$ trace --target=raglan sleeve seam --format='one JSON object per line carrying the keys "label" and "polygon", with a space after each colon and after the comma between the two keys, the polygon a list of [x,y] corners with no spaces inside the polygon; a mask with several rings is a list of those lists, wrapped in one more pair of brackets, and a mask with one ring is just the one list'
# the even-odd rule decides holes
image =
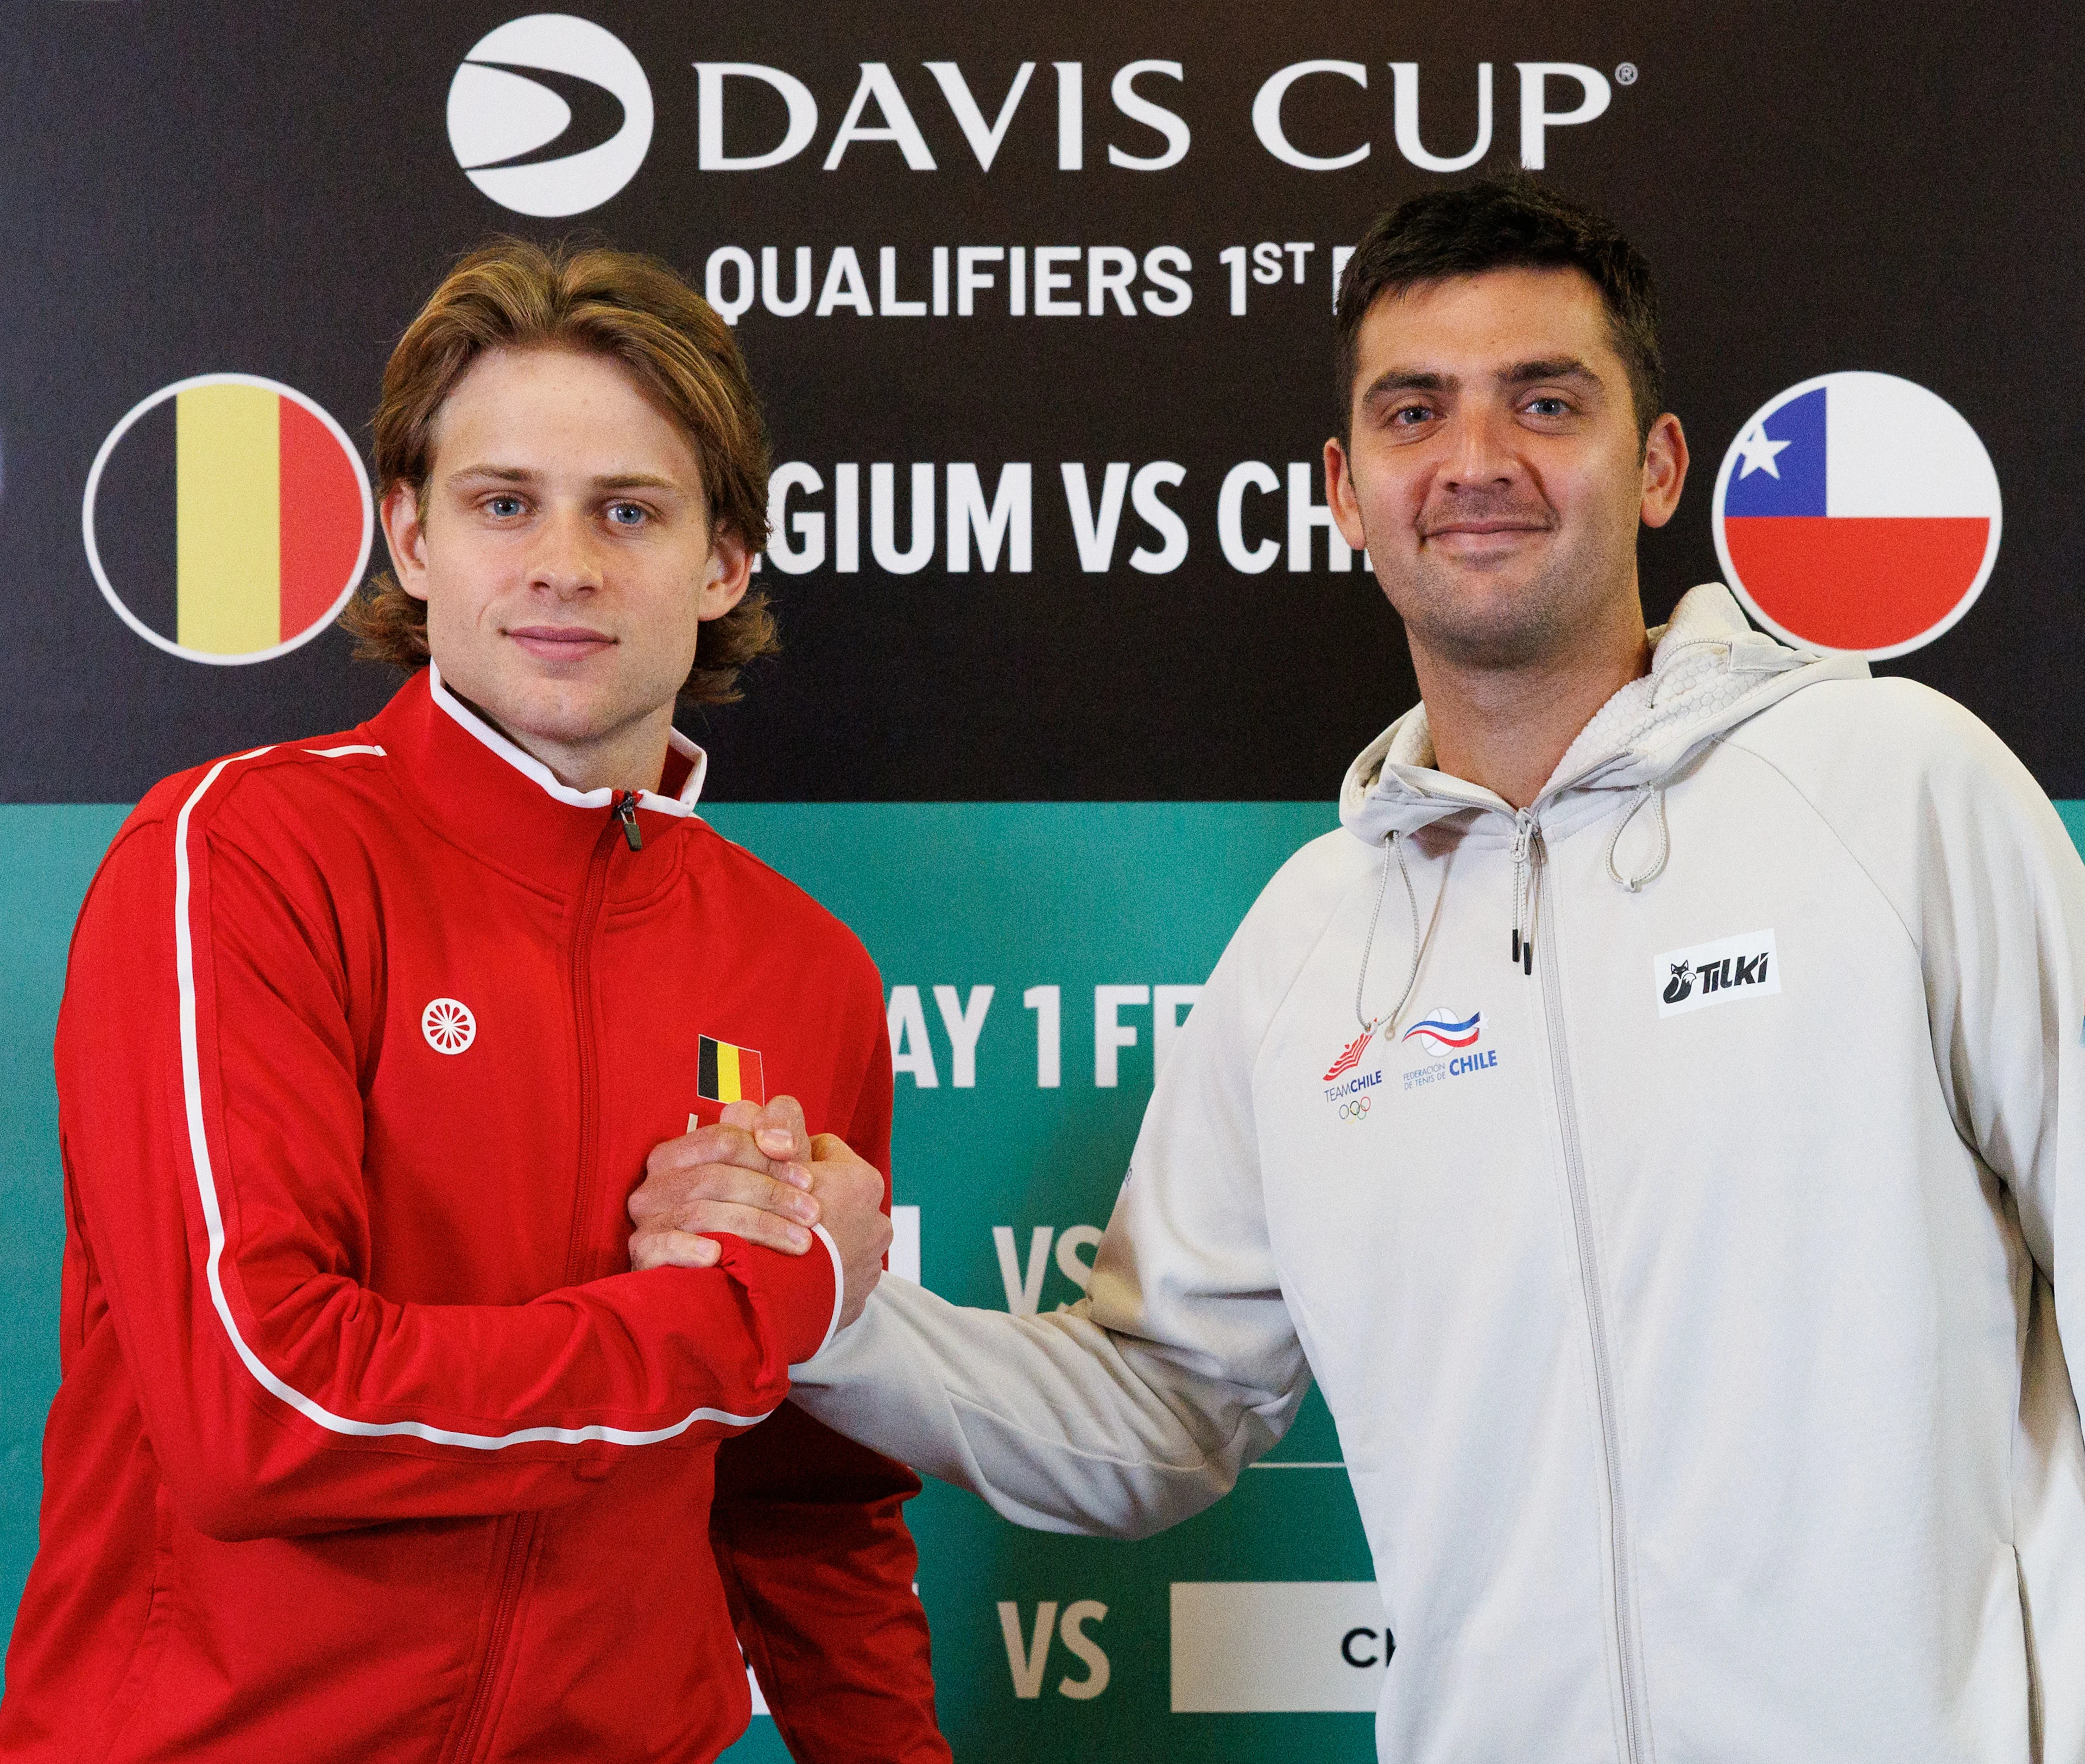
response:
{"label": "raglan sleeve seam", "polygon": [[1718,739],[1718,746],[1743,754],[1771,773],[1812,816],[1861,874],[1903,932],[1914,955],[1919,954],[1922,948],[1920,938],[1906,918],[1901,905],[1879,880],[1872,867],[1825,811],[1779,764],[1739,740],[1726,737]]}

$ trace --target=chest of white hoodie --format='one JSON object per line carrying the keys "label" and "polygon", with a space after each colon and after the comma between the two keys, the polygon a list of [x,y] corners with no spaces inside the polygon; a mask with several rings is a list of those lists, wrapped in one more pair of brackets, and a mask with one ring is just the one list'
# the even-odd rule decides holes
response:
{"label": "chest of white hoodie", "polygon": [[[1303,849],[1268,885],[1218,964],[1157,1084],[1084,1302],[1051,1317],[989,1317],[889,1283],[797,1386],[813,1412],[1037,1525],[1140,1536],[1205,1507],[1288,1425],[1314,1372],[1337,1422],[1395,1644],[1383,1685],[1378,1753],[1398,1764],[1708,1764],[1740,1759],[2085,1764],[2085,1444],[2062,1341],[2084,1339],[2085,868],[2034,780],[1968,713],[1909,682],[1870,681],[1858,659],[1807,657],[1748,631],[1726,592],[1710,584],[1684,600],[1651,666],[1588,723],[1528,819],[1435,769],[1422,708],[1369,744],[1342,788],[1342,829]],[[1515,829],[1535,863],[1533,909],[1516,910]],[[1511,959],[1514,926],[1533,927],[1534,960]]]}
{"label": "chest of white hoodie", "polygon": [[[1513,960],[1514,823],[1501,812],[1455,816],[1406,842],[1423,943],[1408,1003],[1342,1074],[1331,1071],[1358,1035],[1354,988],[1386,856],[1360,870],[1270,1024],[1253,1078],[1270,1236],[1299,1332],[1340,1426],[1398,1646],[1385,1708],[1386,1741],[1396,1732],[1400,1678],[1435,1715],[1443,1676],[1516,1684],[1489,1736],[1478,1698],[1454,1723],[1458,1756],[1526,1739],[1521,1694],[1565,1719],[1555,1756],[1612,1757],[1618,1727],[1673,1756],[1715,1755],[1719,1736],[1786,1721],[1790,1735],[1837,1735],[1837,1758],[1931,1755],[1965,1707],[2015,1711],[2023,1757],[2028,1700],[2011,1534],[2011,1455],[2028,1266],[1998,1185],[1954,1131],[1934,1071],[1918,951],[1888,903],[1813,808],[1771,766],[1743,749],[1713,746],[1666,787],[1671,857],[1657,881],[1631,893],[1610,879],[1607,845],[1626,795],[1582,791],[1553,807],[1534,846],[1533,971]],[[1388,1010],[1408,971],[1408,911],[1393,872],[1376,930],[1367,1010]],[[1930,1692],[1879,1709],[1858,1662],[1886,1635],[1892,1678]],[[2010,1677],[1963,1700],[1965,1659]]]}

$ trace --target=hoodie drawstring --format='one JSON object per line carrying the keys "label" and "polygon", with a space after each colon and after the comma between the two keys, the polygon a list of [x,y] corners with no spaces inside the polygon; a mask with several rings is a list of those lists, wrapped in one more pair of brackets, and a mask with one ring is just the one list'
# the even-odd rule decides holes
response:
{"label": "hoodie drawstring", "polygon": [[1387,842],[1405,888],[1410,914],[1412,955],[1406,982],[1395,1007],[1386,1019],[1370,1020],[1365,1012],[1364,999],[1374,939],[1386,896],[1390,863],[1386,859],[1357,979],[1355,1007],[1358,1024],[1365,1033],[1373,1033],[1379,1024],[1387,1020],[1393,1030],[1415,986],[1421,948],[1420,927],[1416,896],[1403,853],[1401,833],[1393,829]]}
{"label": "hoodie drawstring", "polygon": [[1517,810],[1512,854],[1514,866],[1514,919],[1511,944],[1511,961],[1521,967],[1524,975],[1532,975],[1532,959],[1534,893],[1531,847],[1539,829],[1531,812]]}
{"label": "hoodie drawstring", "polygon": [[[1423,946],[1416,893],[1403,850],[1403,833],[1394,829],[1385,841],[1388,848],[1357,981],[1355,1012],[1360,1028],[1371,1034],[1384,1022],[1394,1026],[1408,1004],[1415,984]],[[1662,875],[1670,859],[1671,842],[1662,783],[1654,782],[1639,786],[1620,816],[1607,842],[1604,859],[1610,878],[1628,892],[1635,893]],[[1391,859],[1394,859],[1406,892],[1410,916],[1411,958],[1406,981],[1395,1007],[1386,1018],[1369,1019],[1364,999],[1374,939],[1387,895]],[[1532,811],[1518,810],[1511,850],[1514,873],[1514,906],[1510,948],[1512,962],[1527,976],[1532,975],[1535,916],[1538,905],[1541,828]],[[1615,862],[1620,838],[1646,801],[1652,804],[1659,839],[1656,860],[1641,873],[1624,876]]]}
{"label": "hoodie drawstring", "polygon": [[[1612,881],[1633,894],[1659,876],[1669,861],[1671,842],[1662,784],[1650,782],[1639,786],[1626,810],[1621,814],[1608,841],[1605,860],[1607,870]],[[1647,799],[1654,799],[1654,816],[1658,832],[1658,855],[1650,867],[1641,874],[1625,876],[1619,871],[1615,858],[1621,836]]]}

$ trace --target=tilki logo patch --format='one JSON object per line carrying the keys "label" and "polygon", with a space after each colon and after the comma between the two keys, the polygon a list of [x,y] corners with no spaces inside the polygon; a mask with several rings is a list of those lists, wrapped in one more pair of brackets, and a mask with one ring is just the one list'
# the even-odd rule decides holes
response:
{"label": "tilki logo patch", "polygon": [[1780,994],[1780,970],[1774,932],[1770,929],[1667,952],[1654,958],[1653,968],[1661,1018],[1705,1008],[1711,1005]]}

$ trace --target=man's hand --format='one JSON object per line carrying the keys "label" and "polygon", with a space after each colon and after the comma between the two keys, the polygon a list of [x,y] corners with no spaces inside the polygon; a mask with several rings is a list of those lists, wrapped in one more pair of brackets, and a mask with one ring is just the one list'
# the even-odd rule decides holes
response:
{"label": "man's hand", "polygon": [[729,1105],[718,1126],[700,1128],[656,1146],[648,1160],[646,1181],[632,1194],[627,1206],[635,1229],[630,1246],[631,1267],[637,1270],[660,1266],[708,1267],[717,1261],[720,1248],[704,1232],[729,1232],[754,1243],[790,1253],[804,1254],[814,1243],[810,1228],[821,1221],[822,1211],[806,1164],[810,1150],[800,1112],[792,1098],[779,1098],[764,1109],[746,1102]]}
{"label": "man's hand", "polygon": [[760,1108],[747,1103],[728,1105],[720,1123],[660,1144],[648,1161],[648,1179],[631,1196],[628,1208],[635,1229],[630,1245],[632,1269],[669,1266],[708,1267],[718,1260],[719,1247],[704,1232],[728,1232],[784,1253],[804,1254],[812,1245],[811,1225],[823,1223],[840,1252],[844,1278],[842,1326],[858,1317],[880,1275],[893,1232],[881,1210],[883,1177],[834,1134],[808,1135],[800,1105],[784,1096]]}

